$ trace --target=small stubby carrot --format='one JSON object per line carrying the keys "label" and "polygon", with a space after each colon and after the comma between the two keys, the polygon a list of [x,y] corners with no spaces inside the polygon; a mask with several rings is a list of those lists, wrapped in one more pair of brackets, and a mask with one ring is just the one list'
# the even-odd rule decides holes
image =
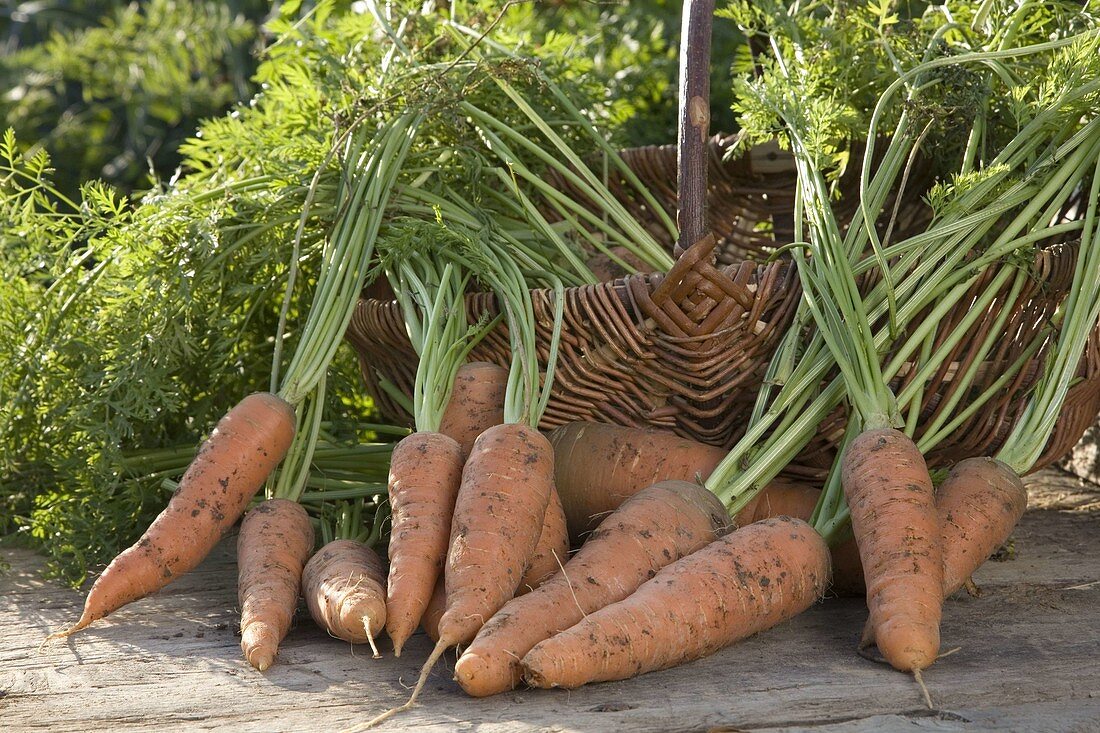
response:
{"label": "small stubby carrot", "polygon": [[913,441],[902,432],[888,428],[865,431],[852,440],[842,458],[842,485],[850,508],[852,527],[864,571],[870,615],[864,644],[875,643],[886,660],[899,671],[918,672],[935,662],[939,650],[943,592],[943,557],[940,527],[931,479],[923,457]]}
{"label": "small stubby carrot", "polygon": [[633,494],[658,482],[668,480],[698,481],[706,478],[726,455],[725,449],[704,444],[664,431],[585,422],[574,422],[555,428],[548,437],[555,450],[555,484],[562,500],[573,546],[578,546],[592,529]]}
{"label": "small stubby carrot", "polygon": [[555,575],[568,560],[569,542],[565,516],[561,501],[556,490],[551,486],[550,498],[544,516],[543,525],[533,555],[516,591],[517,596],[530,592]]}
{"label": "small stubby carrot", "polygon": [[317,624],[334,636],[350,643],[369,643],[376,659],[379,655],[375,639],[386,623],[385,578],[381,560],[369,546],[352,539],[338,539],[326,544],[311,557],[303,572],[303,593],[312,617]]}
{"label": "small stubby carrot", "polygon": [[314,531],[308,515],[297,502],[277,498],[264,501],[246,514],[241,526],[237,543],[238,581],[238,597],[241,609],[241,646],[246,660],[260,672],[266,671],[274,661],[279,645],[290,629],[299,596],[303,568],[314,548]]}
{"label": "small stubby carrot", "polygon": [[200,448],[166,507],[153,521],[138,541],[114,558],[93,585],[86,599],[81,617],[72,627],[49,636],[47,640],[66,637],[132,602],[152,594],[198,566],[246,509],[250,501],[286,454],[294,438],[296,421],[294,407],[275,394],[263,392],[249,395],[226,413]]}
{"label": "small stubby carrot", "polygon": [[665,481],[645,489],[632,496],[602,522],[588,540],[558,574],[531,593],[510,601],[484,625],[457,662],[454,675],[467,694],[480,697],[505,692],[521,682],[520,659],[538,643],[568,628],[603,607],[622,600],[663,567],[707,545],[727,529],[729,521],[723,504],[701,485],[680,481]]}
{"label": "small stubby carrot", "polygon": [[587,683],[624,679],[702,658],[728,645],[769,628],[806,610],[825,592],[830,576],[829,550],[820,535],[805,522],[785,516],[768,519],[738,529],[666,567],[624,599],[596,611],[568,629],[536,645],[522,659],[524,680],[533,687],[573,689]]}
{"label": "small stubby carrot", "polygon": [[463,453],[459,443],[445,434],[433,432],[416,432],[402,439],[393,449],[388,485],[392,522],[388,553],[390,563],[386,595],[387,613],[386,630],[393,642],[395,656],[400,656],[402,647],[419,623],[446,558],[455,503],[462,477]]}
{"label": "small stubby carrot", "polygon": [[468,456],[477,437],[487,428],[504,423],[504,403],[509,371],[501,366],[488,362],[469,362],[458,368],[450,398],[440,421],[439,432],[452,438],[460,445],[464,459]]}
{"label": "small stubby carrot", "polygon": [[980,457],[963,460],[956,464],[938,490],[936,498],[943,544],[944,596],[950,596],[965,584],[971,576],[1009,536],[1026,509],[1027,492],[1022,480],[1007,464],[992,458]]}

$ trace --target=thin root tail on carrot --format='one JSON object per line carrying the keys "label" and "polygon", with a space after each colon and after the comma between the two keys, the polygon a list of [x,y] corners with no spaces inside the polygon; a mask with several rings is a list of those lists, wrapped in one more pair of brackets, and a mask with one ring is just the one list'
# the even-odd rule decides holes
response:
{"label": "thin root tail on carrot", "polygon": [[923,677],[919,668],[915,668],[911,671],[922,692],[927,707],[931,710],[935,709],[928,689],[923,679]]}
{"label": "thin root tail on carrot", "polygon": [[408,700],[400,706],[390,709],[361,725],[350,729],[345,733],[354,733],[372,728],[394,716],[413,707],[420,693],[426,684],[431,671],[435,664],[450,645],[444,640],[440,640],[435,647],[423,666],[417,682]]}
{"label": "thin root tail on carrot", "polygon": [[[368,642],[372,650],[373,658],[376,659],[380,659],[382,655],[380,653],[378,649],[373,635],[370,629],[370,616],[363,616],[363,623]],[[399,656],[398,650],[395,649],[395,656]]]}

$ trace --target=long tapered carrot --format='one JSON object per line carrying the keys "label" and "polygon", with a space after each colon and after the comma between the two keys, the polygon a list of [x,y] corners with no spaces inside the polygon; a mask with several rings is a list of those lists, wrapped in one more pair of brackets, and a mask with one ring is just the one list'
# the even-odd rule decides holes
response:
{"label": "long tapered carrot", "polygon": [[539,538],[527,568],[516,591],[517,596],[531,591],[556,574],[568,560],[569,544],[568,533],[564,511],[556,489],[552,486]]}
{"label": "long tapered carrot", "polygon": [[492,427],[479,436],[463,470],[462,483],[454,513],[446,568],[447,610],[439,621],[440,645],[468,644],[482,625],[513,596],[536,548],[553,484],[553,450],[546,438],[533,428],[517,423]]}
{"label": "long tapered carrot", "polygon": [[590,682],[624,679],[655,670],[663,669],[706,656],[736,641],[769,628],[807,609],[821,596],[827,586],[830,570],[829,550],[821,536],[806,523],[789,517],[777,517],[748,525],[667,566],[623,600],[596,611],[568,629],[538,644],[522,660],[524,679],[531,686],[574,688]]}
{"label": "long tapered carrot", "polygon": [[433,642],[439,642],[439,621],[446,609],[446,593],[445,580],[442,576],[438,579],[428,604],[421,619],[421,627]]}
{"label": "long tapered carrot", "polygon": [[338,539],[326,544],[311,557],[303,572],[303,593],[312,616],[316,623],[334,636],[351,643],[369,643],[377,659],[379,655],[374,639],[386,623],[386,608],[383,584],[385,578],[381,561],[375,552],[365,544],[351,539]]}
{"label": "long tapered carrot", "polygon": [[842,459],[842,483],[866,580],[870,635],[864,641],[873,640],[886,660],[895,668],[906,672],[918,671],[932,664],[938,655],[943,593],[943,553],[933,488],[923,457],[909,436],[888,428],[865,431],[856,437],[847,448]]}
{"label": "long tapered carrot", "polygon": [[94,583],[86,600],[81,618],[70,628],[50,635],[48,639],[66,637],[127,604],[153,593],[197,566],[241,515],[250,501],[287,452],[295,434],[295,411],[289,403],[272,393],[256,393],[245,398],[223,417],[199,450],[165,509],[157,516],[139,540],[116,557]]}
{"label": "long tapered carrot", "polygon": [[283,499],[269,499],[248,512],[242,522],[237,544],[238,580],[238,594],[241,611],[241,647],[247,661],[261,673],[269,668],[273,662],[281,642],[289,630],[299,596],[303,568],[313,550],[314,532],[308,515],[298,503]]}
{"label": "long tapered carrot", "polygon": [[387,614],[386,629],[393,642],[395,656],[400,656],[402,647],[419,623],[446,557],[455,502],[462,476],[463,454],[460,445],[452,438],[440,433],[418,432],[406,437],[394,447],[389,476],[389,497],[392,514],[392,527],[389,544],[389,570],[386,595]]}
{"label": "long tapered carrot", "polygon": [[593,423],[575,422],[555,428],[548,436],[555,450],[555,483],[565,510],[572,543],[576,546],[608,515],[632,495],[647,487],[664,480],[694,481],[706,478],[727,453],[724,449],[696,442],[665,431]]}
{"label": "long tapered carrot", "polygon": [[508,374],[508,370],[498,365],[487,362],[471,362],[458,367],[450,398],[441,419],[438,432],[451,437],[460,445],[464,459],[468,456],[475,440],[485,429],[504,423],[504,405]]}
{"label": "long tapered carrot", "polygon": [[570,627],[598,609],[625,598],[661,568],[701,548],[718,537],[726,529],[729,519],[721,502],[701,485],[680,481],[664,481],[635,494],[602,522],[583,546],[558,574],[532,593],[513,599],[488,621],[462,655],[455,668],[455,677],[467,693],[481,697],[512,689],[521,679],[520,659],[538,643]]}

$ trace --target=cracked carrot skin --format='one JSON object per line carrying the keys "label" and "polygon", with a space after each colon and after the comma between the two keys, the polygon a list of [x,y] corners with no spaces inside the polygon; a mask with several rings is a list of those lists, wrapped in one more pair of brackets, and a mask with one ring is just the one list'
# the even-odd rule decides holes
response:
{"label": "cracked carrot skin", "polygon": [[830,578],[830,552],[821,536],[803,521],[784,516],[768,519],[740,528],[664,568],[625,599],[594,612],[570,628],[536,645],[522,660],[524,679],[532,687],[572,689],[591,682],[627,679],[648,672],[664,669],[707,656],[730,644],[771,627],[806,610],[824,593]]}
{"label": "cracked carrot skin", "polygon": [[678,436],[670,432],[595,423],[575,422],[557,427],[548,436],[555,452],[555,482],[564,506],[572,544],[577,547],[597,525],[628,498],[642,489],[665,480],[699,481],[706,478],[726,455],[725,450]]}
{"label": "cracked carrot skin", "polygon": [[394,645],[395,656],[399,656],[403,645],[419,624],[447,555],[453,511],[462,476],[464,458],[461,447],[454,439],[441,433],[418,432],[405,437],[395,446],[391,459],[388,484],[392,521],[388,552],[390,565],[387,581],[386,599],[387,613],[386,629]]}
{"label": "cracked carrot skin", "polygon": [[266,671],[274,661],[279,645],[289,630],[297,606],[303,568],[314,548],[314,531],[308,515],[298,503],[284,499],[269,499],[247,513],[242,523],[237,544],[238,580],[238,597],[241,609],[241,647],[247,661],[261,672]]}
{"label": "cracked carrot skin", "polygon": [[167,506],[153,521],[139,540],[116,557],[98,578],[89,592],[81,617],[75,625],[49,638],[59,638],[75,633],[127,604],[152,594],[198,566],[242,514],[250,501],[285,455],[294,437],[296,422],[294,407],[273,393],[260,392],[248,396],[226,413],[203,444],[182,478]]}
{"label": "cracked carrot skin", "polygon": [[327,543],[311,557],[303,572],[303,593],[312,617],[316,623],[333,636],[351,643],[368,643],[374,639],[386,624],[385,579],[381,559],[368,545],[349,539],[340,539]]}
{"label": "cracked carrot skin", "polygon": [[898,670],[909,672],[926,668],[934,662],[939,651],[944,569],[940,524],[932,484],[923,456],[909,437],[894,429],[879,429],[862,432],[847,448],[842,459],[842,480],[866,582],[870,636],[886,660]]}
{"label": "cracked carrot skin", "polygon": [[478,437],[463,470],[461,486],[455,506],[445,576],[447,607],[438,624],[441,645],[468,644],[484,622],[513,597],[537,545],[553,483],[553,447],[537,430],[522,424],[505,424],[489,428]]}
{"label": "cracked carrot skin", "polygon": [[701,485],[680,481],[665,481],[645,489],[626,500],[620,508],[606,518],[560,573],[531,593],[508,602],[481,630],[459,659],[454,675],[467,694],[481,697],[513,689],[522,679],[521,658],[538,643],[576,624],[589,614],[623,599],[663,567],[707,545],[727,529],[729,520],[721,501]]}

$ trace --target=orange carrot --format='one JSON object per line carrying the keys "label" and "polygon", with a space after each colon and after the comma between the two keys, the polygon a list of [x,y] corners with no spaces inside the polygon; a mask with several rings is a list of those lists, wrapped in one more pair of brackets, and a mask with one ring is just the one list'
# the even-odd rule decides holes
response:
{"label": "orange carrot", "polygon": [[828,583],[830,568],[829,551],[822,537],[803,521],[780,516],[744,527],[665,567],[625,599],[594,612],[570,628],[536,645],[522,660],[524,678],[531,686],[574,688],[590,682],[623,679],[702,658],[734,642],[771,627],[804,611],[822,595]]}
{"label": "orange carrot", "polygon": [[350,539],[339,539],[328,543],[310,558],[303,572],[303,590],[311,615],[317,624],[334,636],[351,643],[369,643],[376,659],[379,655],[374,639],[386,622],[385,593],[383,587],[385,577],[380,559],[369,546]]}
{"label": "orange carrot", "polygon": [[515,595],[521,595],[534,589],[556,574],[568,560],[569,542],[564,511],[556,489],[551,485],[550,499],[546,510],[540,535],[529,565],[520,582]]}
{"label": "orange carrot", "polygon": [[468,456],[475,440],[485,429],[504,423],[504,402],[509,370],[488,362],[473,362],[462,365],[457,371],[451,396],[440,422],[439,432],[456,440],[461,447],[463,457]]}
{"label": "orange carrot", "polygon": [[287,452],[295,434],[295,412],[291,405],[272,393],[256,393],[245,398],[223,417],[198,452],[168,504],[136,543],[118,555],[95,582],[87,597],[81,618],[71,628],[50,635],[49,639],[66,637],[127,604],[151,594],[197,566],[243,513],[249,502]]}
{"label": "orange carrot", "polygon": [[1027,504],[1027,490],[1020,478],[1008,465],[992,458],[972,458],[957,463],[937,492],[936,499],[943,544],[944,596],[949,596],[962,587],[978,567],[1005,541],[1023,514]]}
{"label": "orange carrot", "polygon": [[489,428],[478,437],[463,470],[462,481],[455,507],[445,574],[446,608],[438,623],[438,639],[407,702],[368,721],[364,727],[371,727],[414,705],[427,680],[431,669],[446,649],[457,644],[468,644],[483,624],[514,596],[525,568],[529,565],[538,541],[553,485],[553,450],[549,442],[535,429],[523,423],[507,423]]}
{"label": "orange carrot", "polygon": [[889,428],[865,431],[856,437],[845,451],[842,461],[842,485],[850,508],[852,525],[865,575],[870,616],[866,643],[873,641],[890,664],[901,671],[918,672],[933,663],[938,654],[943,594],[943,553],[932,485],[923,457],[909,436]]}
{"label": "orange carrot", "polygon": [[238,580],[238,596],[241,609],[241,644],[246,660],[261,673],[273,664],[280,643],[289,630],[297,604],[303,568],[314,547],[314,531],[308,515],[298,503],[284,499],[269,499],[246,514],[241,526],[237,544]]}
{"label": "orange carrot", "polygon": [[440,645],[468,644],[483,623],[513,597],[537,544],[553,483],[553,448],[538,431],[523,424],[513,423],[491,427],[478,438],[463,470],[461,486],[454,513],[446,570],[447,609],[439,623]]}
{"label": "orange carrot", "polygon": [[436,584],[428,604],[421,619],[421,627],[433,642],[439,642],[439,621],[446,609],[446,590],[444,577],[441,575]]}
{"label": "orange carrot", "polygon": [[632,495],[647,487],[664,480],[698,481],[706,478],[727,453],[724,449],[699,443],[664,431],[592,423],[576,422],[557,427],[548,437],[555,450],[555,483],[565,510],[571,541],[575,546],[608,515]]}
{"label": "orange carrot", "polygon": [[[966,459],[956,464],[947,478],[936,491],[936,502],[943,545],[944,583],[943,589],[945,598],[958,591],[989,556],[1006,541],[1026,508],[1027,496],[1026,488],[1018,476],[1007,465],[988,457]],[[833,549],[834,571],[834,591],[850,595],[865,595],[865,588],[862,569],[854,542],[850,541]]]}
{"label": "orange carrot", "polygon": [[392,514],[392,527],[389,544],[389,570],[386,596],[387,614],[386,629],[393,642],[395,656],[400,656],[401,649],[420,621],[446,557],[455,502],[462,476],[463,458],[462,449],[454,439],[440,433],[418,431],[401,440],[394,448],[389,475],[389,497]]}
{"label": "orange carrot", "polygon": [[531,594],[511,600],[487,622],[457,662],[455,676],[467,694],[485,696],[512,689],[521,679],[520,659],[538,643],[570,627],[601,608],[625,598],[660,569],[712,542],[729,524],[724,505],[701,485],[678,481],[666,481],[647,488],[634,495],[602,522],[565,568]]}

